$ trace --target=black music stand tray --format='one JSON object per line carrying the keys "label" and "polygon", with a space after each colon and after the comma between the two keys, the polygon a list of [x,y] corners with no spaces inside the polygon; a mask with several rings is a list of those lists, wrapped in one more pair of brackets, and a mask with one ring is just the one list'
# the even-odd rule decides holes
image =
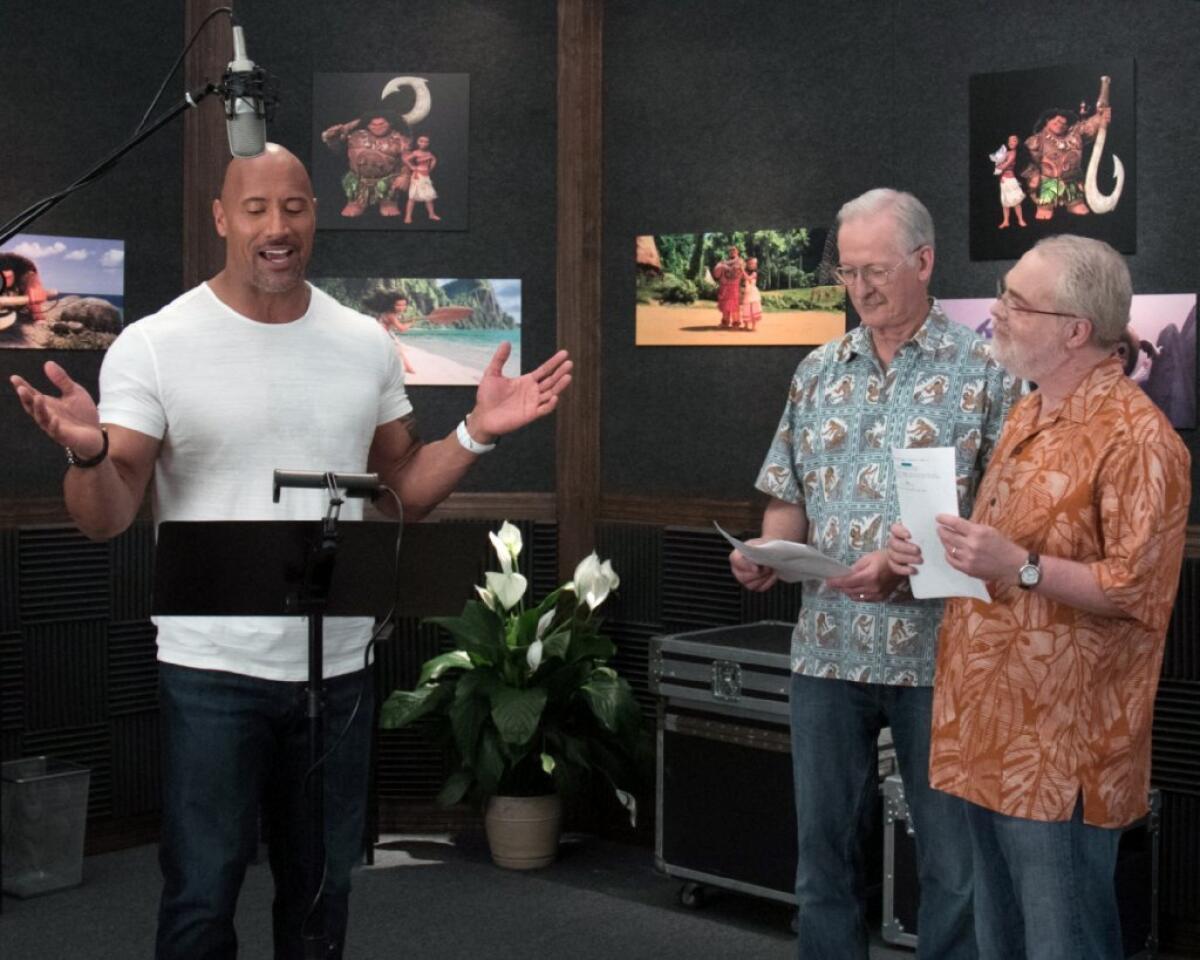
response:
{"label": "black music stand tray", "polygon": [[[331,542],[328,522],[316,521],[259,521],[164,522],[158,526],[152,611],[155,615],[190,616],[306,616],[308,621],[309,661],[307,712],[309,724],[310,898],[316,907],[314,932],[305,937],[306,957],[325,957],[326,944],[323,915],[316,902],[324,873],[323,746],[323,616],[385,616],[396,597],[394,584],[396,523],[337,520]],[[477,578],[481,541],[479,533],[470,526],[405,526],[398,577],[406,589],[397,606],[397,615],[422,616],[458,610],[468,595],[461,582]]]}

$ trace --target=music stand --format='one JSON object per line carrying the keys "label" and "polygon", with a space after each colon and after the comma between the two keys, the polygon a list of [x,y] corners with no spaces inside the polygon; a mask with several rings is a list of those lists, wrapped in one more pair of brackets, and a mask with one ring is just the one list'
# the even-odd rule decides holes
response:
{"label": "music stand", "polygon": [[[396,566],[394,522],[337,522],[332,545],[328,517],[323,521],[258,521],[164,522],[158,526],[152,611],[156,615],[189,616],[306,616],[309,635],[309,672],[307,706],[311,779],[309,798],[310,822],[309,896],[315,902],[324,870],[322,748],[323,616],[385,616],[396,597],[391,575]],[[467,595],[462,583],[477,579],[481,544],[478,531],[468,526],[431,524],[405,527],[398,576],[406,588],[397,606],[397,615],[424,616],[458,609]],[[317,905],[315,932],[305,940],[306,957],[325,957],[324,913]]]}

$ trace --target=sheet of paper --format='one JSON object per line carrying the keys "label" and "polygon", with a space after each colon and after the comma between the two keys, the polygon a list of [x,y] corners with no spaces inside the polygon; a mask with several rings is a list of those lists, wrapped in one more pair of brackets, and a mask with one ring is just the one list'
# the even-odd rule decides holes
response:
{"label": "sheet of paper", "polygon": [[984,582],[955,569],[947,562],[944,549],[936,533],[936,515],[945,513],[958,515],[958,503],[955,479],[956,468],[954,447],[907,449],[893,448],[893,475],[897,490],[901,521],[910,532],[914,543],[922,549],[922,561],[918,573],[909,578],[913,596],[920,599],[959,596],[969,597],[991,602]]}
{"label": "sheet of paper", "polygon": [[732,546],[755,563],[775,569],[782,581],[790,583],[806,579],[824,579],[850,573],[851,568],[807,545],[791,541],[773,540],[751,546],[733,537],[714,522],[714,526]]}

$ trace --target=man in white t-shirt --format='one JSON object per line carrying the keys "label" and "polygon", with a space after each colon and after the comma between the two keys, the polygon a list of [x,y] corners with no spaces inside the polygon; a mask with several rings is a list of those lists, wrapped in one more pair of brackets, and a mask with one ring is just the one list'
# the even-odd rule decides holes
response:
{"label": "man in white t-shirt", "polygon": [[[551,412],[572,377],[564,350],[519,379],[501,375],[511,346],[500,346],[477,389],[474,408],[453,434],[425,445],[418,437],[400,366],[388,337],[374,321],[343,307],[304,281],[315,233],[315,203],[308,174],[295,155],[272,143],[260,157],[232,161],[213,211],[216,228],[227,244],[223,271],[122,333],[105,358],[100,377],[100,406],[54,362],[44,368],[59,397],[40,392],[18,376],[10,378],[23,406],[41,428],[66,450],[69,465],[63,484],[67,508],[80,529],[95,540],[114,537],[133,523],[153,474],[152,502],[156,520],[313,520],[323,515],[329,499],[322,491],[283,490],[279,504],[271,502],[274,468],[376,473],[401,498],[405,520],[417,520],[447,496],[495,439]],[[274,927],[277,957],[302,957],[308,929],[307,858],[306,630],[303,619],[159,617],[158,626],[164,769],[163,820],[160,859],[164,875],[156,957],[193,959],[236,956],[233,914],[246,865],[255,853],[262,806],[275,882]],[[324,767],[325,845],[324,924],[332,958],[342,956],[351,870],[363,836],[372,703],[363,663],[371,622],[358,618],[330,618],[325,628],[326,726],[330,739],[355,719]],[[351,499],[341,511],[345,519],[359,519],[362,504]],[[397,512],[386,497],[380,507]]]}

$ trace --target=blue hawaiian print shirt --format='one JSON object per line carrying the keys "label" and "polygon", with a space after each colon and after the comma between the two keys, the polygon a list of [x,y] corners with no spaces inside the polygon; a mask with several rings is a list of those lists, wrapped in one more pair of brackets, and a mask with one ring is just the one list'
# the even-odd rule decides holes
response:
{"label": "blue hawaiian print shirt", "polygon": [[[808,544],[850,566],[864,554],[885,548],[891,523],[900,517],[892,475],[891,448],[955,446],[960,514],[969,517],[977,486],[1019,385],[993,361],[986,341],[966,327],[949,321],[935,301],[922,327],[899,348],[886,371],[875,354],[869,328],[859,327],[811,352],[797,367],[779,428],[756,481],[757,488],[779,500],[804,506],[808,521]],[[792,639],[792,668],[803,675],[894,685],[933,685],[937,633],[944,601],[913,599],[906,584],[886,602],[857,602],[813,579],[802,584],[803,603]]]}

